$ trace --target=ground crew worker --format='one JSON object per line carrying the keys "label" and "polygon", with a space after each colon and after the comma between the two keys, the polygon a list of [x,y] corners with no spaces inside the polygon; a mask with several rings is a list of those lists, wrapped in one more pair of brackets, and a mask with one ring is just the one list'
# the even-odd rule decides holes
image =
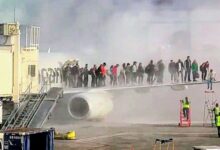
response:
{"label": "ground crew worker", "polygon": [[185,100],[182,100],[183,110],[183,114],[185,118],[187,118],[188,121],[189,117],[189,112],[190,104],[188,100],[188,97],[185,97]]}
{"label": "ground crew worker", "polygon": [[216,125],[218,132],[218,136],[220,139],[220,113],[219,113],[216,120]]}
{"label": "ground crew worker", "polygon": [[220,108],[218,104],[219,103],[216,103],[215,108],[214,107],[213,111],[215,115],[215,124],[217,121],[217,117],[218,117],[220,112]]}

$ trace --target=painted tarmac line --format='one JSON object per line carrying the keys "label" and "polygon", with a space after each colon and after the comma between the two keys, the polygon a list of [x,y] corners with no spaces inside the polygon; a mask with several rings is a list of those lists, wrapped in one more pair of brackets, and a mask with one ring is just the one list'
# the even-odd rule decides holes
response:
{"label": "painted tarmac line", "polygon": [[216,135],[217,133],[218,132],[214,133],[199,133],[185,132],[182,133],[178,132],[173,133],[165,132],[163,133],[157,133],[155,134],[164,135]]}
{"label": "painted tarmac line", "polygon": [[126,132],[124,133],[120,133],[109,135],[99,136],[88,138],[81,139],[74,141],[76,142],[80,142],[78,143],[85,142],[101,139],[109,138],[125,135],[132,135],[139,134],[141,133],[130,132]]}
{"label": "painted tarmac line", "polygon": [[[94,137],[79,139],[74,142],[78,143],[82,143],[92,141],[101,139],[105,139],[119,136],[128,135],[132,135],[143,134],[143,133],[127,132],[123,133],[120,133],[109,135],[98,136]],[[190,133],[192,132],[186,133],[177,133],[179,132],[172,133],[166,132],[168,133],[164,132],[166,133],[157,133],[154,135],[215,135],[218,133]]]}

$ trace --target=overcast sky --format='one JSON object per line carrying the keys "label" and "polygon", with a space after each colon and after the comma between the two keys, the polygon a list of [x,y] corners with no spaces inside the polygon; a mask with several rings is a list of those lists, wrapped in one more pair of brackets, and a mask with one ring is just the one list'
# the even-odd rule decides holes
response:
{"label": "overcast sky", "polygon": [[[113,63],[118,63],[136,60],[147,64],[151,58],[156,59],[162,58],[167,60],[180,58],[184,59],[188,54],[201,61],[214,57],[217,62],[220,48],[220,28],[220,1],[218,0],[126,0],[21,0],[0,0],[0,22],[4,22],[13,21],[13,10],[16,6],[16,20],[23,24],[36,25],[41,27],[41,43],[40,52],[46,51],[50,48],[52,52],[59,52],[72,58],[76,57],[84,62],[93,63],[99,63],[105,61]],[[200,58],[197,58],[198,53],[201,53]]]}

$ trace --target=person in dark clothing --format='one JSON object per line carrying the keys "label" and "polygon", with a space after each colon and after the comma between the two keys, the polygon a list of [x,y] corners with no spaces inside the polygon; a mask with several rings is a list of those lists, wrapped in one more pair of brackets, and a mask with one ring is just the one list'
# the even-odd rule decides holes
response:
{"label": "person in dark clothing", "polygon": [[101,70],[102,64],[100,64],[100,65],[96,70],[96,78],[97,84],[96,82],[97,87],[100,87],[101,86],[102,78]]}
{"label": "person in dark clothing", "polygon": [[187,56],[187,58],[184,63],[185,73],[184,80],[186,83],[186,79],[188,76],[188,82],[191,82],[191,78],[190,80],[191,74],[191,66],[192,68],[191,63],[190,56]]}
{"label": "person in dark clothing", "polygon": [[149,64],[146,66],[145,71],[148,75],[147,80],[147,81],[149,84],[153,84],[154,80],[155,69],[155,65],[153,64],[153,60],[151,60]]}
{"label": "person in dark clothing", "polygon": [[90,69],[89,74],[90,74],[92,79],[91,82],[91,87],[96,87],[97,80],[96,82],[97,78],[96,80],[96,70],[97,68],[95,64],[93,67],[93,68]]}
{"label": "person in dark clothing", "polygon": [[138,82],[138,84],[143,84],[144,70],[143,65],[142,67],[142,63],[139,63],[137,70]]}
{"label": "person in dark clothing", "polygon": [[79,73],[77,81],[77,87],[82,87],[83,83],[83,68],[80,68],[79,71]]}
{"label": "person in dark clothing", "polygon": [[172,83],[176,82],[176,72],[177,74],[176,64],[177,63],[173,62],[173,60],[170,60],[170,62],[168,68],[169,71],[171,75],[171,81]]}
{"label": "person in dark clothing", "polygon": [[127,63],[125,72],[126,78],[126,84],[130,84],[131,78],[131,72],[130,67],[130,63]]}
{"label": "person in dark clothing", "polygon": [[202,75],[201,78],[202,76],[202,81],[206,80],[207,73],[209,70],[209,62],[207,61],[201,64],[203,65],[200,65],[200,70],[202,74]]}
{"label": "person in dark clothing", "polygon": [[176,64],[177,72],[178,80],[177,78],[178,83],[180,81],[179,79],[181,76],[181,82],[183,82],[183,77],[184,65],[182,61],[181,60],[180,58]]}
{"label": "person in dark clothing", "polygon": [[157,64],[158,71],[157,74],[158,74],[157,77],[157,83],[163,83],[163,77],[165,66],[162,60],[159,60]]}
{"label": "person in dark clothing", "polygon": [[83,70],[83,81],[84,87],[88,87],[88,79],[89,75],[88,64],[86,64],[84,69]]}

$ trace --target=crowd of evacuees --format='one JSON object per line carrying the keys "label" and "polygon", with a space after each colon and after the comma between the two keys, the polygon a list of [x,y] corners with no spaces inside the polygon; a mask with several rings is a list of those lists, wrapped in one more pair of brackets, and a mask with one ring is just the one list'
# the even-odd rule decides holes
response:
{"label": "crowd of evacuees", "polygon": [[[155,83],[162,84],[164,79],[164,75],[165,65],[161,59],[156,63],[151,59],[149,63],[145,66],[140,62],[139,64],[135,61],[132,63],[124,63],[121,65],[118,64],[112,65],[108,68],[105,62],[98,66],[94,64],[92,68],[88,68],[88,63],[84,67],[80,67],[78,63],[74,64],[68,64],[62,67],[63,72],[63,76],[64,82],[66,87],[87,87],[91,85],[91,87],[100,87],[108,85],[114,86],[135,85],[139,85],[144,84],[147,80],[147,83],[151,85]],[[214,74],[212,69],[209,69],[209,62],[207,61],[199,65],[196,60],[191,61],[190,56],[188,56],[184,62],[180,59],[177,61],[170,60],[170,62],[168,66],[168,70],[170,74],[171,78],[171,83],[181,83],[195,81],[200,77],[199,70],[201,73],[201,77],[202,81],[206,80],[211,83],[214,79]],[[147,75],[147,79],[144,80],[145,73]],[[191,79],[191,73],[193,78]],[[89,81],[89,75],[91,79]],[[91,81],[91,84],[88,83]]]}

